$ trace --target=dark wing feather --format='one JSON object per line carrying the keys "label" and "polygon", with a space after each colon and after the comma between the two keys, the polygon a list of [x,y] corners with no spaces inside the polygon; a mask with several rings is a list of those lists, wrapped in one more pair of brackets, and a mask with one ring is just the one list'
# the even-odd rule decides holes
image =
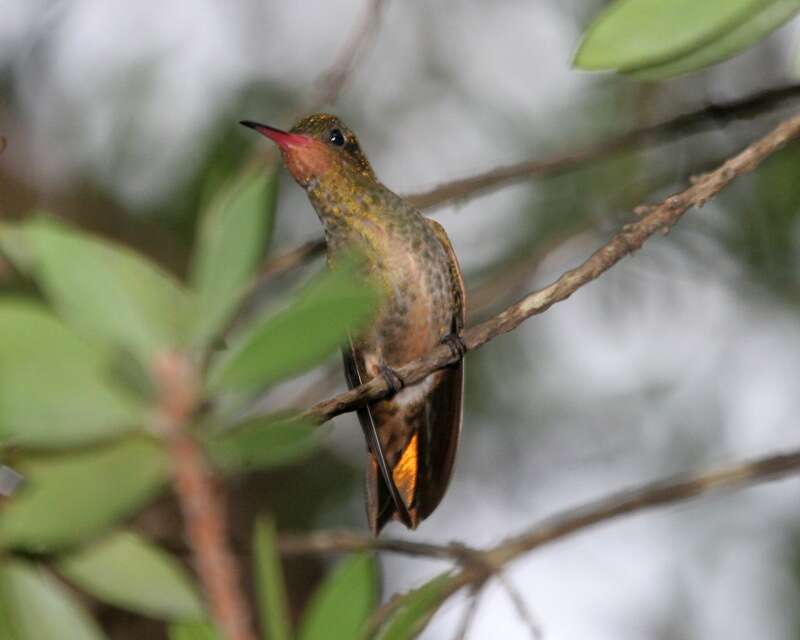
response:
{"label": "dark wing feather", "polygon": [[[420,520],[428,517],[439,504],[448,486],[452,473],[461,430],[462,419],[464,377],[464,364],[463,359],[456,364],[441,371],[440,380],[430,395],[426,408],[426,424],[420,444],[420,456],[426,463],[419,468],[421,474],[417,504]],[[460,334],[465,324],[466,298],[463,278],[457,258],[445,230],[435,221],[427,219],[429,225],[447,253],[449,259],[451,282],[455,300],[451,331],[456,334]]]}
{"label": "dark wing feather", "polygon": [[[374,416],[369,406],[364,406],[356,411],[372,457],[367,462],[366,472],[367,506],[368,517],[372,531],[376,535],[396,511],[406,526],[411,526],[411,516],[398,491],[381,445]],[[349,345],[342,350],[346,380],[349,388],[353,388],[363,383],[362,366],[351,339]],[[380,480],[377,476],[375,465],[380,472]]]}

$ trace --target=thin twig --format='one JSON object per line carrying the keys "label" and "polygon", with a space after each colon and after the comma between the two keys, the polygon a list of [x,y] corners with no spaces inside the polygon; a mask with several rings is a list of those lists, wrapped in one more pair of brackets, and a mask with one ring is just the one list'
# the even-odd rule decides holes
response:
{"label": "thin twig", "polygon": [[200,446],[187,429],[197,402],[197,382],[188,359],[177,353],[165,353],[156,358],[152,372],[161,392],[156,427],[163,436],[171,460],[174,489],[183,515],[185,532],[215,624],[226,640],[256,640],[250,625],[250,616],[245,597],[240,588],[238,567],[227,543],[225,525],[227,519],[223,502],[213,487],[210,471]]}
{"label": "thin twig", "polygon": [[534,618],[528,606],[522,596],[504,572],[500,571],[496,573],[495,577],[501,586],[505,591],[510,601],[514,607],[520,620],[528,630],[532,640],[540,640],[543,636],[541,628]]}
{"label": "thin twig", "polygon": [[479,606],[481,597],[483,593],[483,585],[473,586],[470,593],[458,628],[452,640],[466,640],[470,628],[473,622]]}
{"label": "thin twig", "polygon": [[[579,266],[565,273],[549,286],[532,293],[494,317],[465,331],[461,336],[467,351],[474,350],[494,338],[510,331],[532,316],[543,312],[555,303],[565,300],[581,287],[594,280],[621,260],[641,247],[645,241],[657,232],[666,233],[691,207],[700,207],[737,177],[754,169],[765,159],[800,134],[800,114],[782,122],[767,135],[755,142],[711,172],[692,178],[691,186],[656,205],[642,205],[647,210],[638,221],[627,225]],[[302,414],[303,418],[321,423],[343,413],[388,396],[389,388],[383,377],[379,376],[366,383],[315,405]],[[396,369],[396,373],[405,386],[419,382],[433,372],[457,361],[458,356],[448,345],[440,345],[425,356]]]}
{"label": "thin twig", "polygon": [[320,91],[311,111],[317,111],[321,106],[334,103],[342,89],[350,77],[359,56],[369,44],[376,34],[385,0],[368,0],[367,5],[363,18],[334,62],[326,71],[322,73],[317,81]]}
{"label": "thin twig", "polygon": [[325,252],[325,241],[321,239],[310,241],[266,261],[263,265],[256,280],[253,284],[254,289],[259,287],[269,280],[289,271],[299,266],[308,262],[314,258],[321,255]]}

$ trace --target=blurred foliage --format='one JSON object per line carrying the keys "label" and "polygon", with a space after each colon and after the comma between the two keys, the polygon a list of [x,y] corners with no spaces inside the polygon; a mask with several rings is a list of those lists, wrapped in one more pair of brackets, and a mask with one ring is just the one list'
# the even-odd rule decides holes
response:
{"label": "blurred foliage", "polygon": [[[72,586],[106,604],[175,624],[169,629],[171,638],[206,638],[214,635],[193,579],[170,553],[137,533],[116,528],[162,492],[168,478],[168,463],[156,430],[160,399],[154,372],[159,355],[184,350],[197,365],[197,376],[208,372],[207,394],[196,402],[209,408],[198,413],[197,436],[220,469],[232,474],[290,464],[318,450],[317,428],[291,418],[241,420],[251,393],[319,364],[370,317],[378,301],[376,291],[361,278],[357,260],[344,260],[284,302],[277,312],[238,322],[227,351],[217,347],[252,287],[269,238],[276,201],[275,170],[231,180],[208,203],[199,228],[189,281],[186,285],[138,253],[42,214],[0,227],[0,248],[8,260],[37,286],[44,300],[11,295],[0,299],[0,333],[15,339],[0,341],[0,449],[24,478],[24,485],[2,509],[0,524],[0,607],[14,640],[103,637],[81,604],[46,571],[14,558],[19,552],[42,554]],[[334,594],[362,603],[344,621],[351,629],[362,623],[376,601],[377,585],[360,558],[350,571],[331,574],[337,586],[322,592],[307,628],[329,628],[344,615],[340,602],[329,602]],[[257,567],[272,636],[287,636],[288,617],[281,628],[275,614],[282,582],[270,530],[260,524],[255,538]],[[30,607],[29,598],[35,598],[46,611]]]}
{"label": "blurred foliage", "polygon": [[741,187],[734,193],[725,195],[725,202],[732,214],[720,234],[721,240],[732,255],[745,263],[750,276],[767,290],[784,299],[800,305],[800,182],[797,178],[800,173],[800,148],[795,144],[768,159],[753,180],[755,188],[754,195],[744,195]]}
{"label": "blurred foliage", "polygon": [[659,80],[694,72],[709,65],[720,62],[751,46],[793,17],[800,9],[800,0],[727,0],[723,2],[697,2],[693,0],[616,0],[596,18],[585,34],[574,60],[576,67],[591,70],[613,70],[628,74],[640,80]]}

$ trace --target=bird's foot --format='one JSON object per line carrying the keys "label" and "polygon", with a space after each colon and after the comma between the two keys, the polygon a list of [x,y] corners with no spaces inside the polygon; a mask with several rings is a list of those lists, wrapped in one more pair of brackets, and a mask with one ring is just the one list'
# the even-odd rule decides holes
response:
{"label": "bird's foot", "polygon": [[399,392],[405,386],[403,381],[393,369],[385,365],[381,365],[379,370],[388,387],[389,396],[392,396]]}
{"label": "bird's foot", "polygon": [[449,347],[454,356],[459,361],[463,360],[465,355],[468,350],[461,336],[456,333],[450,333],[443,338],[441,342]]}

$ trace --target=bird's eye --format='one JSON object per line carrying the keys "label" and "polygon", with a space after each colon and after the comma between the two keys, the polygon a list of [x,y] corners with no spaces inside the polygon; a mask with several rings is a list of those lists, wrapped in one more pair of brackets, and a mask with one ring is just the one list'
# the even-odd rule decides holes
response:
{"label": "bird's eye", "polygon": [[329,134],[329,142],[336,146],[343,146],[345,142],[345,138],[342,132],[338,129],[332,129]]}

